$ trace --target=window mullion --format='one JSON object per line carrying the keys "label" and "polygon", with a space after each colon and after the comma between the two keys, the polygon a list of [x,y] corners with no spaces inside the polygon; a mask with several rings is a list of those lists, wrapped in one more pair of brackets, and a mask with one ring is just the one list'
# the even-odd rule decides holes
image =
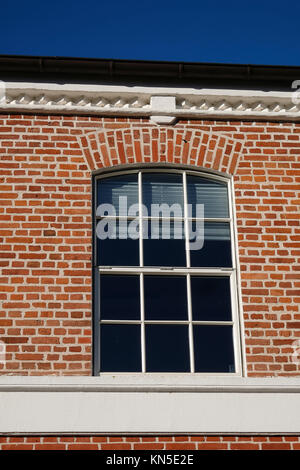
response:
{"label": "window mullion", "polygon": [[142,200],[142,173],[141,170],[138,174],[138,193],[139,213],[139,241],[140,267],[144,267],[143,252],[143,221]]}
{"label": "window mullion", "polygon": [[195,372],[194,357],[194,353],[193,334],[192,313],[192,304],[191,291],[190,274],[188,274],[187,277],[187,298],[188,310],[189,330],[189,340],[190,360],[190,372],[193,373]]}
{"label": "window mullion", "polygon": [[184,170],[183,175],[183,184],[184,204],[184,229],[185,241],[186,255],[186,259],[187,267],[190,267],[190,259],[189,242],[189,238],[188,213],[188,209],[187,188],[186,173]]}
{"label": "window mullion", "polygon": [[231,274],[230,279],[231,303],[232,308],[232,312],[233,334],[233,345],[234,349],[235,367],[236,372],[240,372],[242,367],[241,360],[241,356],[239,352],[241,348],[241,343],[239,326],[237,309],[238,309],[237,286],[236,272]]}
{"label": "window mullion", "polygon": [[144,299],[144,275],[142,272],[140,275],[140,293],[141,313],[141,348],[142,368],[142,372],[145,373],[146,371],[146,358],[145,337],[145,320]]}
{"label": "window mullion", "polygon": [[[142,373],[146,373],[145,340],[145,326],[144,319],[145,321],[144,308],[144,274],[140,271],[140,304],[141,326],[141,353],[142,369]],[[139,213],[139,253],[140,255],[139,259],[140,263],[140,267],[144,267],[143,250],[143,225],[142,190],[142,173],[143,172],[139,171],[138,176],[138,191]]]}
{"label": "window mullion", "polygon": [[230,185],[230,183],[228,180],[227,186],[227,190],[229,197],[228,196],[229,213],[230,220],[229,222],[230,228],[231,248],[231,252],[232,266],[235,270],[236,266],[236,260],[235,245],[234,240],[235,242],[235,237],[233,219],[233,205],[232,196],[233,196]]}
{"label": "window mullion", "polygon": [[[187,274],[187,301],[188,305],[189,333],[189,340],[190,362],[190,372],[194,373],[195,369],[194,360],[194,351],[193,336],[192,313],[191,286],[190,283],[190,274]],[[186,173],[184,170],[183,175],[183,183],[184,205],[184,230],[185,236],[186,258],[187,268],[190,268],[191,264],[190,263],[189,237],[189,231],[188,208],[187,185],[187,180]]]}

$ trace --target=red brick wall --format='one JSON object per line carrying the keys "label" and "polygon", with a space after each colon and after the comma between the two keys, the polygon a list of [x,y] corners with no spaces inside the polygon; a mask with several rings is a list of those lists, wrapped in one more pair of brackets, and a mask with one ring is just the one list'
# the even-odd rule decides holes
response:
{"label": "red brick wall", "polygon": [[48,436],[42,437],[34,436],[20,437],[0,437],[0,450],[300,450],[300,437],[296,436],[190,436],[176,436],[126,437],[116,436],[112,437],[100,436],[86,437],[82,436],[76,437],[68,436],[52,437]]}
{"label": "red brick wall", "polygon": [[169,128],[162,128],[150,124],[147,119],[106,119],[87,117],[60,116],[0,115],[1,152],[0,173],[1,188],[0,209],[1,220],[0,339],[7,344],[7,365],[0,364],[2,374],[41,375],[91,375],[91,169],[128,162],[166,161],[189,164],[222,170],[234,174],[243,306],[247,355],[246,359],[248,376],[299,375],[299,366],[291,360],[293,342],[300,337],[300,323],[299,306],[300,292],[299,181],[300,125],[290,123],[182,121]]}
{"label": "red brick wall", "polygon": [[[0,373],[14,375],[91,375],[91,169],[119,164],[158,161],[188,164],[225,171],[234,175],[236,208],[246,349],[247,372],[249,376],[276,376],[299,375],[300,366],[292,361],[293,342],[300,338],[300,273],[299,184],[300,124],[286,123],[191,121],[181,121],[171,128],[158,128],[145,119],[116,119],[64,116],[0,115],[0,180],[1,184],[0,211],[1,225],[0,338],[6,345],[6,364],[0,364]],[[56,448],[67,449],[84,446],[100,449],[135,448],[167,449],[176,448],[214,448],[293,449],[300,448],[299,437],[183,437],[2,437],[1,448]]]}

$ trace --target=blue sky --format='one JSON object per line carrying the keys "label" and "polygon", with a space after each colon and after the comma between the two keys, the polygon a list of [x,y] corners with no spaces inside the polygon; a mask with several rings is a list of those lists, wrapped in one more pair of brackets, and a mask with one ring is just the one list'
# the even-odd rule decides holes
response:
{"label": "blue sky", "polygon": [[212,62],[289,65],[300,65],[300,1],[232,0],[221,1],[185,0],[123,0],[50,0],[12,0],[1,4],[0,54],[85,57],[124,59]]}

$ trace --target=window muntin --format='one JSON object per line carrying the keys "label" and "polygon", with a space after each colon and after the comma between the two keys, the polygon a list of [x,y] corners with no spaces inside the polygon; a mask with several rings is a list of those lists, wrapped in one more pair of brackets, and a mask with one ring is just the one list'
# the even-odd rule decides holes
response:
{"label": "window muntin", "polygon": [[[149,234],[153,217],[150,211],[146,214],[140,211],[139,221],[144,233],[136,240],[96,240],[95,261],[97,274],[95,288],[99,292],[96,296],[99,300],[100,307],[97,311],[95,353],[96,373],[108,372],[113,373],[130,372],[149,373],[155,372],[166,373],[184,372],[201,373],[239,373],[240,368],[235,269],[232,242],[233,231],[228,181],[218,177],[198,174],[198,172],[144,169],[139,171],[96,178],[96,203],[116,200],[118,190],[123,197],[129,190],[131,202],[150,208],[150,204],[178,204],[182,209],[181,216],[171,213],[168,219],[160,217],[156,238],[145,237],[145,232]],[[128,315],[114,313],[108,318],[101,305],[101,296],[108,276],[115,279],[110,281],[115,297],[122,297],[118,290],[121,281],[128,277],[139,279],[139,291],[136,296],[140,303],[139,315],[136,308]],[[129,362],[125,367],[124,362],[129,352],[123,351],[123,358],[119,365],[111,359],[107,362],[107,339],[103,340],[103,328],[110,325],[121,328],[107,330],[120,350],[125,341],[121,336],[125,330],[132,336],[138,358],[133,365]],[[204,247],[198,252],[189,249],[188,231],[190,222],[197,223],[197,214],[188,212],[186,208],[188,204],[203,203],[208,206],[204,212]],[[161,301],[166,307],[169,291],[177,292],[178,308],[158,308],[159,302],[158,287],[164,286],[165,295],[161,295]],[[162,239],[161,226],[170,222],[170,240]],[[185,239],[176,239],[174,235],[175,223],[182,225]],[[176,337],[181,359],[171,352]],[[123,226],[124,222],[116,210],[116,222]],[[121,325],[138,326],[133,330],[122,329]],[[201,302],[198,289],[202,289],[202,308],[198,308]],[[158,362],[157,355],[159,350],[165,352]],[[110,354],[118,356],[114,349],[110,347]],[[205,343],[203,338],[210,338],[209,345]],[[140,343],[136,344],[136,336],[140,337]],[[130,223],[133,218],[129,216],[126,223]],[[204,342],[207,352],[203,354]],[[217,288],[213,296],[213,286]],[[117,184],[114,188],[114,178]]]}

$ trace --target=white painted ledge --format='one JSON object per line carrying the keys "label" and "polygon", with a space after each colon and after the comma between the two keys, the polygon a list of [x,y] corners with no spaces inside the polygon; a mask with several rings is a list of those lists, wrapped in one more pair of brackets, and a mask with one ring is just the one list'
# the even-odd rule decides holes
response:
{"label": "white painted ledge", "polygon": [[104,84],[97,85],[81,84],[68,84],[17,82],[6,82],[0,81],[0,111],[7,112],[25,112],[69,114],[82,114],[106,116],[153,117],[153,123],[173,124],[177,118],[220,118],[276,120],[300,120],[300,97],[295,94],[295,90],[288,91],[224,89],[215,89],[194,87],[150,86],[140,86]]}
{"label": "white painted ledge", "polygon": [[77,377],[27,377],[5,376],[0,377],[0,434],[7,434],[164,434],[300,434],[300,378],[281,378],[259,379],[232,377],[199,378],[195,376],[185,377],[180,375],[168,378],[162,376],[150,377],[146,383],[144,377],[129,376]]}

